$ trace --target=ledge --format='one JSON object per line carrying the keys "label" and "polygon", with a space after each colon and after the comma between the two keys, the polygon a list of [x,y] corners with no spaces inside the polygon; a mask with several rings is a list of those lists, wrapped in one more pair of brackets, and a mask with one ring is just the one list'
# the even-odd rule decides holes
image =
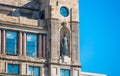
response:
{"label": "ledge", "polygon": [[21,17],[8,16],[5,14],[0,13],[0,22],[11,23],[24,25],[29,26],[36,26],[37,28],[38,24],[38,20],[30,19],[25,18],[27,17],[23,17],[19,16]]}
{"label": "ledge", "polygon": [[21,62],[25,62],[36,63],[46,64],[47,63],[47,59],[37,58],[26,57],[14,56],[2,55],[1,57],[0,55],[0,60],[15,61]]}

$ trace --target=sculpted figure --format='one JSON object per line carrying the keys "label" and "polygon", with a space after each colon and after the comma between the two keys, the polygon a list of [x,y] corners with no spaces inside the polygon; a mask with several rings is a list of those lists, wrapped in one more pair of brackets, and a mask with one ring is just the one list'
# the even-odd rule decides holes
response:
{"label": "sculpted figure", "polygon": [[61,46],[61,51],[62,55],[68,55],[68,40],[66,36],[66,35],[65,33],[62,39]]}

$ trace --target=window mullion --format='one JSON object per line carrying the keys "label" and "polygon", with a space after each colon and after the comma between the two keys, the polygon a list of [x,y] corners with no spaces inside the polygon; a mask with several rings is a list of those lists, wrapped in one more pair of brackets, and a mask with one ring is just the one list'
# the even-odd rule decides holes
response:
{"label": "window mullion", "polygon": [[12,74],[14,74],[14,65],[12,63]]}
{"label": "window mullion", "polygon": [[1,40],[2,36],[1,29],[0,30],[0,55],[1,53]]}

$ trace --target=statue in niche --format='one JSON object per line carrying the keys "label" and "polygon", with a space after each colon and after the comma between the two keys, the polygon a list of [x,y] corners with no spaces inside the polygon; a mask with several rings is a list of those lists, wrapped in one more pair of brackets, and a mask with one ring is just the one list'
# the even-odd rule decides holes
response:
{"label": "statue in niche", "polygon": [[68,56],[68,40],[65,33],[64,32],[63,37],[61,41],[61,55],[65,55]]}

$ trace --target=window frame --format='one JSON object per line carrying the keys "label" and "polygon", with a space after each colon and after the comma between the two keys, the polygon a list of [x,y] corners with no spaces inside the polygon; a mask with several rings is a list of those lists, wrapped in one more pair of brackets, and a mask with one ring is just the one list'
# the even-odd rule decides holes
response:
{"label": "window frame", "polygon": [[[37,58],[38,57],[38,34],[37,33],[29,33],[30,32],[26,33],[26,55],[27,57]],[[36,46],[34,46],[34,48],[36,48],[36,50],[33,50],[36,51],[36,56],[34,57],[33,56],[29,56],[27,55],[27,48],[28,46],[27,46],[27,35],[36,35]],[[30,47],[30,46],[29,46]],[[33,46],[32,46],[33,47]]]}
{"label": "window frame", "polygon": [[[8,30],[6,30],[5,36],[5,54],[8,55],[17,56],[19,52],[18,51],[18,43],[19,37],[18,39],[19,35],[18,37],[18,31]],[[15,32],[16,34],[16,43],[12,43],[12,42],[7,43],[7,35],[6,37],[7,33],[8,32]],[[13,54],[7,53],[7,49],[6,48],[7,48],[7,44],[13,44],[17,47],[16,48],[14,51],[16,50],[16,55],[15,53]]]}
{"label": "window frame", "polygon": [[[39,66],[28,66],[27,72],[28,71],[29,71],[29,68],[32,67],[33,71],[32,69],[33,73],[33,75],[32,76],[36,75],[35,74],[34,71],[35,73],[34,69],[36,68],[40,69],[37,71],[39,72],[39,76],[41,76],[41,68]],[[29,76],[29,72],[27,73]],[[30,76],[31,76],[31,75],[30,74]]]}
{"label": "window frame", "polygon": [[[7,74],[11,75],[19,75],[20,73],[20,65],[18,64],[13,64],[9,63],[11,64],[7,64]],[[12,66],[11,71],[12,69],[12,74],[8,73],[8,68],[9,70],[8,66],[11,65]],[[15,70],[17,70],[13,67],[18,66],[18,74],[15,74],[14,71]]]}
{"label": "window frame", "polygon": [[71,76],[71,70],[70,69],[60,69],[60,76],[61,76],[61,71],[63,70],[64,72],[64,76],[66,76],[66,71],[69,71],[69,76]]}

